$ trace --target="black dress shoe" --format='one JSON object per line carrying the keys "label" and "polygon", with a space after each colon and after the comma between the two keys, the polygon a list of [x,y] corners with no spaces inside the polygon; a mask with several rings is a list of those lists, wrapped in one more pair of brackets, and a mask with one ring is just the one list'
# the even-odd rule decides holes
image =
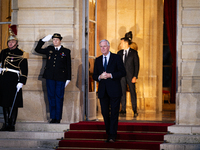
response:
{"label": "black dress shoe", "polygon": [[137,112],[134,112],[134,116],[135,118],[139,115],[138,114]]}
{"label": "black dress shoe", "polygon": [[9,125],[5,123],[4,123],[1,129],[0,130],[1,131],[10,131]]}
{"label": "black dress shoe", "polygon": [[122,110],[118,113],[125,115],[123,114],[126,114],[126,111]]}
{"label": "black dress shoe", "polygon": [[52,123],[56,123],[56,119],[53,119],[49,122]]}
{"label": "black dress shoe", "polygon": [[109,142],[113,143],[117,140],[115,138],[110,138]]}
{"label": "black dress shoe", "polygon": [[107,142],[114,143],[116,140],[116,138],[112,137],[110,137],[104,142],[109,143]]}
{"label": "black dress shoe", "polygon": [[60,120],[56,120],[55,124],[56,123],[60,123]]}
{"label": "black dress shoe", "polygon": [[108,143],[110,139],[109,137],[105,142]]}
{"label": "black dress shoe", "polygon": [[9,129],[9,131],[15,131],[15,125],[11,125]]}

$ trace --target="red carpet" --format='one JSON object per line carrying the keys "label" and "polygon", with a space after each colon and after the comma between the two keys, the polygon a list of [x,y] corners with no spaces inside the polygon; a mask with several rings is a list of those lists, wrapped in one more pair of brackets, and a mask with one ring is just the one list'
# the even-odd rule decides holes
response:
{"label": "red carpet", "polygon": [[59,141],[59,146],[56,150],[67,150],[74,149],[72,150],[82,149],[86,150],[97,149],[106,149],[110,148],[119,149],[135,149],[158,150],[160,149],[160,145],[164,140],[164,136],[167,132],[167,127],[174,124],[170,123],[135,123],[119,122],[118,129],[117,141],[114,143],[105,143],[107,136],[105,132],[105,127],[103,122],[82,121],[84,122],[74,123],[70,125],[70,130],[66,132],[63,140]]}

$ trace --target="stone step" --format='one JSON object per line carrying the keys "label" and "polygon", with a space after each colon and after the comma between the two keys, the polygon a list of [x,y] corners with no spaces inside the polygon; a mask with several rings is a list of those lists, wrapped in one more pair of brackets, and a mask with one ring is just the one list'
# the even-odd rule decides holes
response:
{"label": "stone step", "polygon": [[199,144],[200,142],[200,135],[193,135],[177,134],[168,134],[164,136],[164,140],[168,143],[178,143],[176,144],[180,143],[187,144],[185,143],[192,144]]}
{"label": "stone step", "polygon": [[10,132],[4,131],[6,132],[1,132],[0,137],[0,139],[59,139],[63,137],[64,137],[64,132],[36,132],[30,131],[32,132],[24,131],[20,131]]}
{"label": "stone step", "polygon": [[24,148],[28,149],[26,148],[48,148],[52,149],[57,146],[58,146],[59,140],[54,140],[50,139],[48,140],[28,139],[0,139],[0,148],[20,148],[20,149]]}
{"label": "stone step", "polygon": [[[65,130],[69,129],[69,125],[71,124],[59,123],[61,124],[52,124],[45,122],[17,122],[15,126],[15,130],[18,131],[34,131],[38,132],[36,131],[43,132],[63,132]],[[4,123],[0,123],[0,129],[1,127],[3,124]]]}
{"label": "stone step", "polygon": [[168,143],[164,143],[160,145],[160,150],[200,150],[200,144],[180,144]]}
{"label": "stone step", "polygon": [[171,125],[173,126],[168,126],[168,130],[170,133],[177,134],[192,134],[190,135],[196,134],[200,134],[200,126],[198,125]]}
{"label": "stone step", "polygon": [[[15,132],[1,131],[0,134],[0,150],[37,150],[35,149],[44,150],[53,150],[57,145],[58,147],[59,140],[56,140],[64,137],[64,130],[70,129],[69,128],[69,124],[62,123],[58,124],[52,124],[45,122],[17,122],[15,127],[16,131]],[[0,126],[0,128],[3,124],[1,121]]]}

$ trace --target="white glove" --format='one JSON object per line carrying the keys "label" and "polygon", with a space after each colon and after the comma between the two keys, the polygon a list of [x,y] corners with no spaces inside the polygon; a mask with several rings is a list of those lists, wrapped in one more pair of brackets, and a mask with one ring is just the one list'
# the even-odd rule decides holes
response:
{"label": "white glove", "polygon": [[69,84],[70,80],[67,80],[65,84],[65,87]]}
{"label": "white glove", "polygon": [[0,68],[0,75],[2,71],[2,68]]}
{"label": "white glove", "polygon": [[18,83],[16,87],[17,88],[17,92],[19,92],[20,88],[21,89],[23,85],[22,83]]}
{"label": "white glove", "polygon": [[49,41],[52,37],[52,35],[48,35],[41,40],[44,42],[45,42]]}

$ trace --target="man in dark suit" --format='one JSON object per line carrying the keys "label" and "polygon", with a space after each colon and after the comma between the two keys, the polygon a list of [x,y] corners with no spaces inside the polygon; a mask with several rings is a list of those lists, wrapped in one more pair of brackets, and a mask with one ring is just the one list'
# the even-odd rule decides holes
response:
{"label": "man in dark suit", "polygon": [[[60,34],[56,33],[53,36],[49,35],[42,39],[40,39],[35,49],[36,52],[43,54],[45,54],[47,58],[46,65],[44,71],[43,78],[47,79],[46,80],[46,83],[48,98],[49,103],[50,115],[51,120],[50,123],[59,123],[62,118],[62,114],[64,95],[65,87],[67,86],[71,79],[71,59],[70,50],[62,46],[61,43],[62,38]],[[51,45],[46,48],[42,49],[42,47],[46,41],[48,41],[52,38],[53,40],[53,45]]]}
{"label": "man in dark suit", "polygon": [[109,50],[110,46],[109,42],[106,40],[101,40],[99,46],[100,44],[100,48],[103,55],[102,55],[95,59],[93,78],[94,80],[99,82],[98,91],[98,96],[100,100],[101,107],[101,111],[104,119],[106,130],[107,136],[108,134],[108,138],[105,142],[115,142],[116,136],[117,136],[118,120],[119,113],[120,101],[122,94],[120,81],[122,77],[126,75],[126,74],[122,59],[119,55],[111,53]]}
{"label": "man in dark suit", "polygon": [[121,43],[120,45],[122,49],[118,53],[121,57],[123,60],[126,71],[126,76],[121,79],[122,91],[123,95],[121,99],[122,108],[120,112],[120,113],[125,114],[126,114],[126,97],[127,83],[129,86],[131,96],[132,108],[134,113],[134,117],[136,117],[138,116],[137,107],[137,98],[135,88],[136,79],[138,78],[139,68],[139,59],[138,54],[136,50],[130,48],[130,46],[132,42],[132,33],[131,31],[127,33],[126,33],[124,38],[121,38]]}

